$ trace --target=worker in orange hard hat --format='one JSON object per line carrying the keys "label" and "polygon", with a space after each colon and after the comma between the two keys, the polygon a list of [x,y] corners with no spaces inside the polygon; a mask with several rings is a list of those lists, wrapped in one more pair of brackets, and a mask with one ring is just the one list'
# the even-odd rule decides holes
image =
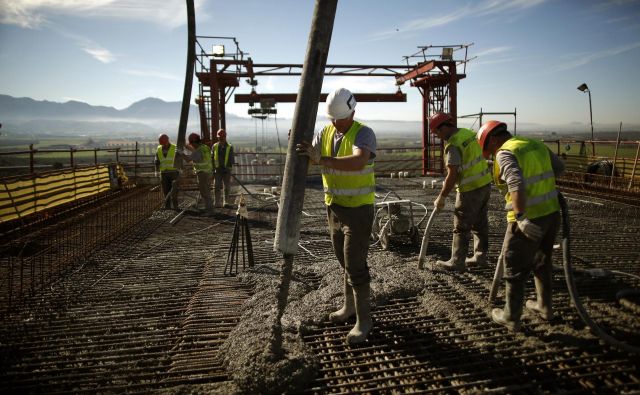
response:
{"label": "worker in orange hard hat", "polygon": [[507,214],[507,226],[502,247],[505,275],[505,305],[503,309],[492,309],[492,320],[514,331],[519,329],[523,305],[525,280],[533,269],[537,299],[526,301],[526,307],[546,320],[552,320],[552,268],[551,255],[560,220],[560,207],[555,179],[564,171],[564,163],[540,141],[511,135],[505,123],[493,120],[483,124],[477,135],[485,157],[494,156],[493,174],[494,182],[505,195]]}
{"label": "worker in orange hard hat", "polygon": [[374,159],[376,155],[376,136],[371,128],[353,119],[357,103],[355,97],[348,89],[340,88],[330,93],[326,100],[326,111],[332,122],[317,133],[312,142],[303,142],[296,147],[298,154],[308,156],[311,162],[321,166],[330,235],[335,253],[340,264],[344,271],[344,303],[342,308],[330,314],[329,319],[336,323],[343,323],[356,314],[356,323],[346,336],[347,344],[357,344],[365,341],[373,325],[370,312],[370,275],[367,263],[367,256],[374,215],[375,189]]}
{"label": "worker in orange hard hat", "polygon": [[177,182],[179,175],[179,171],[174,166],[174,161],[176,154],[176,146],[170,142],[168,135],[163,133],[158,136],[159,144],[157,148],[155,163],[156,169],[160,171],[161,186],[163,194],[165,198],[165,209],[171,208],[170,203],[173,209],[178,209],[178,199]]}
{"label": "worker in orange hard hat", "polygon": [[[456,127],[454,118],[447,113],[437,112],[430,117],[429,124],[430,132],[446,142],[444,150],[447,173],[442,189],[434,202],[435,209],[442,210],[445,206],[446,199],[449,193],[456,187],[456,200],[454,210],[454,226],[451,253],[451,258],[447,261],[437,261],[434,266],[438,269],[464,271],[467,267],[486,265],[488,249],[488,205],[491,187],[491,174],[487,163],[482,154],[482,150],[476,139],[476,133],[469,129]],[[474,240],[474,252],[473,257],[467,258],[469,243],[471,233]]]}
{"label": "worker in orange hard hat", "polygon": [[[217,133],[218,142],[215,143],[212,148],[213,163],[214,169],[214,201],[216,207],[221,207],[229,205],[231,203],[229,199],[230,193],[231,170],[234,163],[234,154],[232,145],[226,141],[227,134],[224,129],[219,129]],[[222,191],[224,185],[224,201],[222,198]]]}
{"label": "worker in orange hard hat", "polygon": [[186,145],[184,155],[185,159],[193,163],[193,168],[198,180],[198,185],[201,197],[203,198],[206,212],[209,214],[213,213],[213,206],[211,196],[211,186],[212,162],[209,147],[201,141],[200,133],[191,133],[188,137],[189,144]]}

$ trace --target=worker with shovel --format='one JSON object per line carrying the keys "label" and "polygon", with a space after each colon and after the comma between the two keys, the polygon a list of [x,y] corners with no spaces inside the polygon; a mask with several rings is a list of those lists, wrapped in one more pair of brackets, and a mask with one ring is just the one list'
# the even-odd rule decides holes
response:
{"label": "worker with shovel", "polygon": [[537,299],[527,301],[525,306],[547,320],[552,320],[552,251],[560,221],[560,207],[555,179],[564,171],[564,163],[542,143],[536,140],[511,135],[505,123],[491,120],[480,127],[477,137],[486,159],[494,154],[493,177],[495,183],[505,195],[508,222],[502,248],[506,299],[504,309],[492,309],[493,321],[513,331],[519,330],[523,305],[525,281],[533,269]]}
{"label": "worker with shovel", "polygon": [[[455,186],[457,191],[454,212],[454,225],[451,258],[447,261],[437,261],[434,268],[450,271],[465,271],[467,267],[482,266],[487,264],[488,240],[488,205],[491,186],[491,175],[487,162],[483,156],[474,131],[463,128],[456,128],[454,118],[447,113],[437,112],[430,117],[429,126],[431,133],[446,141],[444,152],[446,156],[445,162],[447,173],[443,187],[434,203],[434,208],[439,211],[445,207],[446,198]],[[473,233],[474,243],[474,257],[467,258],[470,234]]]}
{"label": "worker with shovel", "polygon": [[347,335],[346,344],[357,344],[365,341],[372,326],[370,311],[370,278],[367,257],[374,215],[375,191],[375,180],[373,164],[376,148],[376,138],[372,129],[353,119],[357,100],[348,89],[340,88],[329,94],[326,101],[328,116],[331,120],[331,124],[326,126],[315,137],[312,144],[305,142],[297,145],[297,151],[302,155],[307,155],[313,163],[318,164],[322,167],[322,175],[330,234],[335,254],[344,271],[344,303],[341,309],[329,315],[331,322],[343,323],[356,314],[356,324]]}
{"label": "worker with shovel", "polygon": [[174,166],[174,161],[176,154],[176,146],[170,142],[168,135],[163,133],[159,135],[158,139],[159,143],[157,150],[155,163],[156,167],[160,172],[161,186],[165,204],[163,208],[167,209],[172,208],[176,210],[178,209],[178,199],[177,182],[179,175],[179,171]]}

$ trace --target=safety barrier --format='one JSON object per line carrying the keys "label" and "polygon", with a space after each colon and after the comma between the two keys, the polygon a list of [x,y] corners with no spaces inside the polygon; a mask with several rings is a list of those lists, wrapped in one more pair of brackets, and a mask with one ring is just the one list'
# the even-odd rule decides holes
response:
{"label": "safety barrier", "polygon": [[32,214],[121,187],[126,179],[122,166],[114,164],[103,164],[94,166],[78,167],[56,171],[1,179],[0,196],[0,223],[20,219]]}

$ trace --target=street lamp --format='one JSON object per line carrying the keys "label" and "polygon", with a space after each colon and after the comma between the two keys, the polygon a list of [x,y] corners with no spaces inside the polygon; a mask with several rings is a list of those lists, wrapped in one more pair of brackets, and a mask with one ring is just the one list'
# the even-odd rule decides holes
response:
{"label": "street lamp", "polygon": [[594,134],[593,123],[592,110],[591,93],[586,83],[583,83],[577,87],[577,89],[583,92],[587,92],[589,97],[590,122],[591,128],[591,132],[592,150],[595,157],[595,146],[593,140],[594,142]]}

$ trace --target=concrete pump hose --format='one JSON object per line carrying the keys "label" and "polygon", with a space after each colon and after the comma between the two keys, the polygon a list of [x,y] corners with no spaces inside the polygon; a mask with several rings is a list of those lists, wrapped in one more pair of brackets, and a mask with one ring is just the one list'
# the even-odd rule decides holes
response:
{"label": "concrete pump hose", "polygon": [[570,247],[570,232],[568,207],[565,198],[560,194],[558,195],[561,208],[562,218],[562,244],[563,264],[566,282],[571,299],[580,317],[587,326],[591,329],[592,333],[614,348],[620,349],[630,353],[640,354],[640,347],[633,346],[620,341],[611,336],[602,330],[591,318],[586,311],[579,298],[573,276],[573,269],[571,264]]}

